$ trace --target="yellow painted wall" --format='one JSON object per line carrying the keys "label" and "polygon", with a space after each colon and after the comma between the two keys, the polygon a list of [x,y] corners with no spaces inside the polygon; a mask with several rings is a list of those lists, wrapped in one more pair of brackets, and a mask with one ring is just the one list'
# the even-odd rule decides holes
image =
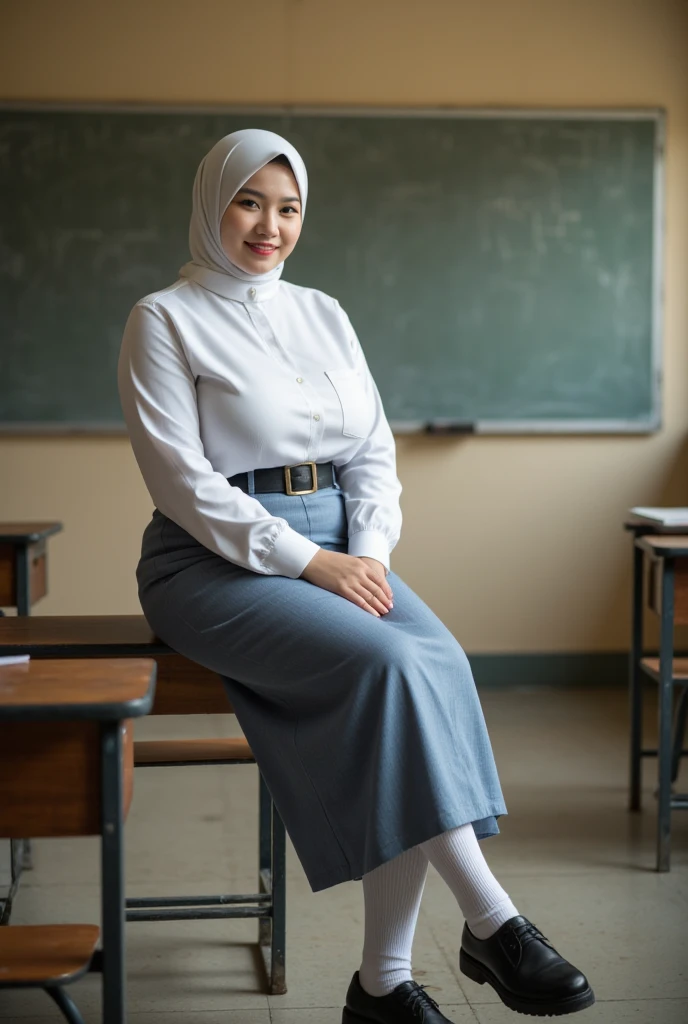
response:
{"label": "yellow painted wall", "polygon": [[[255,3],[220,0],[112,0],[1,0],[0,5],[0,100],[282,103],[362,105],[663,106],[668,111],[664,427],[655,437],[488,438],[467,440],[399,438],[398,451],[405,524],[393,567],[425,598],[471,652],[619,650],[627,645],[628,543],[619,526],[625,509],[633,503],[688,503],[688,60],[688,4],[683,0],[266,0]],[[133,576],[141,534],[152,507],[125,439],[0,439],[0,519],[63,519],[66,531],[52,542],[50,594],[36,609],[46,614],[139,612]]]}

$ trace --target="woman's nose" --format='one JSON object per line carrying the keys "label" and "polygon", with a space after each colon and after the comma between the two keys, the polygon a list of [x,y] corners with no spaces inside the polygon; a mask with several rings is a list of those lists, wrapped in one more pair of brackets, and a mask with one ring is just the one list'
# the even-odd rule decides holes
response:
{"label": "woman's nose", "polygon": [[276,213],[268,212],[264,212],[264,214],[261,218],[257,226],[257,230],[259,234],[269,237],[274,237],[278,232],[278,221]]}

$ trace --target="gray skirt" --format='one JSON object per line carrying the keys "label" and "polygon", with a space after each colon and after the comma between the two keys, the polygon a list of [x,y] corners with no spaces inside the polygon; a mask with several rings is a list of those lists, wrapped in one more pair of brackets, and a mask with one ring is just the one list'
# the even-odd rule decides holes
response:
{"label": "gray skirt", "polygon": [[[379,619],[340,596],[300,579],[253,573],[209,551],[157,509],[145,531],[137,574],[141,605],[151,628],[174,650],[223,676],[227,693],[314,892],[361,876],[412,847],[454,827],[471,822],[479,839],[498,833],[496,818],[506,811],[484,719],[467,658],[457,641],[432,611],[393,571],[386,577],[394,592],[394,608]],[[261,505],[325,549],[347,551],[347,523],[343,492],[336,486],[307,495],[259,494]]]}

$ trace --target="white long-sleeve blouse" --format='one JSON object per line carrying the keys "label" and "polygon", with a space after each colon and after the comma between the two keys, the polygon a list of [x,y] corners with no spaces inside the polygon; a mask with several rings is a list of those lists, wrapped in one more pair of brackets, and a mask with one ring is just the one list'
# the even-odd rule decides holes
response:
{"label": "white long-sleeve blouse", "polygon": [[285,519],[271,515],[255,498],[226,480],[238,472],[309,462],[334,462],[346,503],[349,554],[376,558],[389,569],[389,555],[399,539],[402,518],[394,439],[354,328],[337,301],[323,293],[277,280],[252,286],[223,274],[205,270],[200,281],[183,277],[170,287],[138,301],[127,320],[118,367],[120,399],[133,450],[151,497],[158,509],[211,551],[254,572],[298,578],[320,547],[291,528]]}

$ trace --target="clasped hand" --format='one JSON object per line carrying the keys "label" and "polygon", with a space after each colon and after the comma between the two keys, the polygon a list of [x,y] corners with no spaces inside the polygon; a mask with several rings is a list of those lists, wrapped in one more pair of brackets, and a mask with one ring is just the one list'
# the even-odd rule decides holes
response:
{"label": "clasped hand", "polygon": [[365,556],[354,556],[321,548],[311,560],[302,573],[300,578],[342,596],[377,617],[386,614],[393,606],[393,596],[391,588],[385,578],[385,567],[378,560]]}

